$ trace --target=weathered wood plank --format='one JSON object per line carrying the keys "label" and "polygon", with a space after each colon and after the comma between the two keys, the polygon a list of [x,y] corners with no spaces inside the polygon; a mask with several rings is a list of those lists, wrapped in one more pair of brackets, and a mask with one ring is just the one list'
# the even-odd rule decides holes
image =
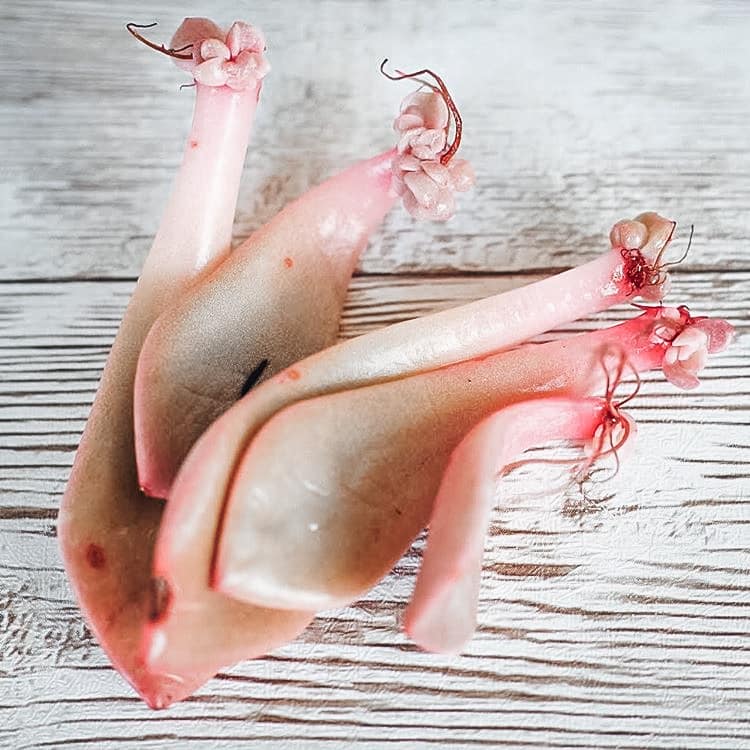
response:
{"label": "weathered wood plank", "polygon": [[[613,481],[581,491],[559,490],[562,475],[536,467],[503,480],[487,551],[478,634],[465,657],[450,659],[419,653],[401,634],[397,621],[411,591],[423,541],[419,540],[386,580],[357,605],[319,617],[299,641],[264,659],[237,666],[167,713],[150,713],[112,669],[82,622],[62,569],[55,537],[56,510],[105,358],[178,163],[193,100],[171,65],[136,47],[121,27],[126,20],[151,21],[155,6],[142,0],[7,2],[0,11],[6,33],[0,55],[6,74],[0,104],[1,151],[0,282],[0,747],[287,748],[410,747],[750,748],[750,513],[750,385],[748,359],[750,154],[747,149],[750,82],[746,58],[750,8],[744,2],[520,3],[367,2],[255,3],[248,12],[221,0],[209,9],[222,19],[246,14],[268,32],[273,71],[265,87],[236,220],[236,238],[244,237],[299,193],[343,165],[389,146],[391,113],[407,88],[381,80],[374,69],[385,54],[401,67],[432,65],[447,77],[467,124],[464,151],[477,165],[479,185],[449,226],[418,226],[396,211],[370,243],[349,298],[341,335],[349,336],[531,281],[535,272],[572,265],[600,252],[612,220],[650,207],[697,227],[693,253],[676,278],[672,301],[689,303],[695,312],[727,316],[743,334],[730,351],[712,360],[700,390],[683,395],[651,375],[632,410],[641,427],[635,456]],[[622,308],[560,330],[557,336],[620,320],[632,311]],[[158,15],[166,35],[186,12],[185,4],[164,0]],[[89,280],[29,284],[32,279]]]}
{"label": "weathered wood plank", "polygon": [[[460,215],[447,226],[416,226],[400,209],[390,216],[361,261],[364,271],[386,273],[408,270],[512,270],[568,266],[599,252],[614,219],[651,208],[698,228],[690,268],[748,268],[750,233],[745,217],[750,197],[750,151],[746,148],[750,103],[745,41],[750,34],[750,8],[743,2],[581,3],[474,3],[470,12],[461,4],[418,2],[278,3],[265,0],[246,10],[267,32],[273,69],[264,90],[238,211],[236,234],[241,239],[306,188],[345,165],[385,148],[393,141],[389,122],[406,85],[387,82],[376,71],[385,55],[404,68],[430,65],[446,75],[466,120],[464,154],[475,162],[479,180],[474,196],[464,197]],[[0,107],[0,144],[4,156],[0,209],[0,278],[134,277],[138,272],[179,160],[193,97],[176,89],[183,79],[168,61],[138,46],[122,29],[127,20],[149,21],[155,14],[153,3],[118,0],[106,3],[7,0],[1,10],[8,32],[0,49],[2,68],[13,71],[23,59],[23,75],[6,76]],[[158,17],[166,36],[186,11],[184,3],[160,2]],[[219,18],[232,19],[238,4],[222,0],[210,8]]]}
{"label": "weathered wood plank", "polygon": [[[82,623],[60,564],[55,538],[55,511],[104,360],[133,282],[8,283],[0,285],[0,745],[10,747],[233,747],[245,743],[265,747],[440,747],[729,748],[750,744],[750,605],[747,484],[750,438],[747,317],[750,273],[678,275],[671,299],[689,303],[694,311],[725,315],[744,333],[730,351],[713,359],[700,390],[682,395],[653,375],[631,410],[641,425],[636,456],[611,483],[588,488],[593,499],[615,492],[608,502],[582,505],[580,494],[553,490],[546,499],[534,494],[540,487],[559,487],[561,474],[536,468],[504,480],[487,553],[480,612],[481,628],[466,657],[446,658],[419,653],[400,633],[398,619],[411,590],[423,542],[419,540],[390,577],[355,606],[319,617],[299,641],[264,659],[243,664],[210,682],[194,697],[163,714],[151,714],[116,675]],[[518,285],[534,277],[463,276],[359,277],[350,292],[342,333],[344,337]],[[624,307],[566,328],[562,334],[623,319],[634,311]]]}
{"label": "weathered wood plank", "polygon": [[[18,662],[2,711],[15,710],[14,746],[54,736],[59,742],[106,736],[109,728],[120,738],[162,733],[178,741],[186,736],[259,738],[299,736],[381,740],[395,736],[414,741],[440,735],[451,745],[523,742],[639,748],[650,734],[658,747],[707,747],[739,747],[747,734],[748,683],[741,679],[749,665],[746,639],[750,612],[741,590],[732,592],[721,572],[703,564],[669,574],[669,566],[657,559],[625,560],[604,544],[626,529],[619,526],[578,541],[578,568],[563,578],[510,574],[486,575],[482,598],[482,629],[468,655],[456,660],[417,653],[397,631],[397,617],[412,583],[416,552],[405,559],[399,571],[357,606],[319,619],[300,641],[265,659],[242,665],[211,682],[197,696],[165,714],[151,715],[107,667],[99,651],[76,621],[75,610],[63,601],[68,591],[60,572],[12,571],[8,581],[22,594],[13,604],[15,650],[5,650],[5,664]],[[489,554],[506,560],[536,552],[532,542],[504,544],[500,534],[492,539]],[[632,602],[632,578],[636,579],[646,602]],[[52,538],[44,542],[50,558],[56,555]],[[585,555],[584,545],[600,553],[593,559]],[[693,600],[676,611],[673,600]],[[683,547],[682,540],[672,539],[671,548]],[[661,554],[673,554],[666,542]]]}
{"label": "weathered wood plank", "polygon": [[[5,470],[0,478],[0,491],[13,491],[14,502],[36,504],[39,491],[60,494],[110,346],[134,283],[130,282],[71,282],[43,283],[21,282],[0,285],[0,456]],[[379,327],[502,291],[540,277],[495,275],[427,276],[361,276],[353,281],[342,324],[342,337],[356,336]],[[658,375],[646,375],[647,386],[637,401],[638,417],[645,422],[665,422],[686,426],[699,421],[717,426],[741,426],[747,418],[749,384],[745,376],[746,340],[742,337],[727,353],[713,359],[700,391],[680,394]],[[742,334],[746,331],[750,272],[678,275],[674,279],[671,298],[674,303],[688,302],[695,313],[710,312],[730,319]],[[634,314],[633,308],[625,306],[602,313],[596,321],[579,321],[554,334],[561,335],[621,321]],[[730,465],[741,458],[741,449],[723,459]]]}

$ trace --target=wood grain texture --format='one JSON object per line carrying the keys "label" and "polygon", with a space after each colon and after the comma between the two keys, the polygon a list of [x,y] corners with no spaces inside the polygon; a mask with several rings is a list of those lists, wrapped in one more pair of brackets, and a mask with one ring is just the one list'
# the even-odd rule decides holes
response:
{"label": "wood grain texture", "polygon": [[[211,11],[218,19],[243,14],[266,30],[273,70],[266,81],[247,164],[236,229],[241,239],[308,187],[352,161],[375,154],[393,143],[391,124],[399,100],[410,88],[383,80],[376,68],[385,55],[405,69],[430,65],[445,75],[466,121],[463,153],[476,164],[478,183],[475,193],[462,197],[460,214],[447,226],[417,226],[402,210],[394,211],[362,260],[364,271],[386,273],[408,270],[514,270],[571,265],[603,249],[609,227],[619,218],[654,209],[698,228],[691,267],[744,267],[750,245],[746,211],[750,194],[750,155],[747,132],[750,110],[746,41],[750,33],[750,10],[744,2],[533,2],[473,3],[470,11],[450,2],[347,2],[212,2]],[[0,255],[0,278],[136,276],[152,236],[189,127],[192,93],[177,88],[186,79],[171,63],[137,44],[122,28],[125,20],[152,21],[154,4],[143,2],[60,2],[5,0],[2,13],[12,29],[0,47],[0,65],[11,70],[23,59],[23,75],[5,77],[0,109],[4,171],[0,231],[10,251]],[[187,11],[184,3],[165,0],[156,15],[166,37]]]}
{"label": "wood grain texture", "polygon": [[[750,8],[745,2],[477,2],[214,2],[209,9],[165,0],[157,13],[166,35],[186,13],[247,18],[265,28],[273,70],[267,81],[247,163],[236,226],[238,241],[269,218],[287,201],[341,166],[389,146],[393,110],[407,89],[380,79],[375,67],[386,54],[401,67],[431,65],[446,75],[466,121],[465,154],[476,162],[480,183],[448,226],[419,227],[395,211],[369,246],[349,295],[341,332],[346,337],[513,287],[599,253],[613,220],[649,208],[697,225],[693,253],[676,275],[670,301],[731,320],[741,333],[733,348],[712,360],[699,390],[681,394],[652,373],[631,410],[641,427],[634,459],[608,483],[561,490],[562,474],[536,467],[503,480],[487,551],[477,636],[463,658],[436,657],[416,651],[397,626],[420,560],[421,538],[382,584],[354,606],[320,616],[295,644],[221,674],[190,699],[162,713],[150,712],[110,666],[82,621],[61,566],[55,531],[57,508],[104,362],[165,199],[189,124],[192,96],[171,64],[134,45],[121,26],[155,18],[152,2],[5,1],[0,11],[5,33],[0,49],[3,76],[0,119],[0,748],[389,748],[750,748],[750,391],[748,317],[750,306],[750,149],[750,71],[747,62]],[[622,307],[555,333],[563,335],[625,319],[633,310]]]}
{"label": "wood grain texture", "polygon": [[[743,747],[750,739],[747,710],[750,699],[750,605],[747,478],[750,474],[750,416],[746,311],[750,273],[694,273],[675,279],[674,300],[690,300],[696,313],[710,308],[735,323],[742,334],[733,349],[714,359],[699,391],[682,394],[652,374],[632,411],[641,426],[636,457],[611,483],[589,486],[585,503],[579,491],[557,491],[562,475],[533,470],[504,482],[487,554],[480,612],[482,626],[467,655],[456,659],[421,654],[401,634],[397,621],[411,591],[421,549],[421,539],[384,583],[353,607],[318,618],[299,641],[262,660],[246,663],[215,679],[191,699],[162,714],[151,714],[112,670],[82,623],[60,565],[54,532],[57,506],[106,354],[133,284],[127,281],[0,284],[0,465],[0,555],[2,620],[0,628],[0,740],[10,747],[127,747],[141,737],[149,747],[236,747],[242,740],[264,747],[384,747],[400,741],[409,747]],[[516,276],[433,276],[357,278],[350,293],[342,334],[348,336],[516,286]],[[633,312],[621,307],[595,321],[576,323],[556,335],[622,320]],[[539,484],[553,488],[546,499],[533,494]]]}

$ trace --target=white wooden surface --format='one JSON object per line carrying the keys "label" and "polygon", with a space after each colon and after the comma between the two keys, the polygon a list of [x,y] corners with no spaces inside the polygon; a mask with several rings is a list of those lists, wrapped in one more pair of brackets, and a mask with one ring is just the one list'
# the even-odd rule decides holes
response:
{"label": "white wooden surface", "polygon": [[[349,609],[319,617],[299,641],[262,660],[243,664],[209,682],[195,697],[163,713],[150,712],[112,670],[81,620],[62,571],[55,536],[56,510],[102,366],[179,160],[192,102],[173,66],[136,46],[122,28],[125,21],[161,20],[166,35],[184,15],[206,13],[225,21],[244,16],[266,30],[272,62],[247,163],[236,229],[239,240],[309,185],[341,166],[389,145],[392,110],[406,89],[380,79],[376,65],[387,54],[401,67],[431,65],[445,75],[465,116],[465,153],[477,166],[480,185],[448,226],[422,227],[395,211],[372,242],[353,285],[342,330],[346,336],[527,282],[535,276],[594,256],[613,220],[650,208],[696,226],[695,250],[676,275],[672,300],[700,312],[726,316],[745,334],[750,303],[750,61],[750,6],[745,2],[384,2],[188,3],[108,2],[7,2],[3,3],[0,232],[0,746],[11,748],[449,747],[750,748],[750,386],[747,336],[713,361],[698,391],[682,395],[652,375],[632,410],[641,425],[637,455],[611,484],[590,487],[591,503],[553,490],[546,499],[532,491],[559,485],[559,476],[536,469],[504,482],[488,552],[481,606],[481,628],[466,657],[446,658],[421,654],[401,636],[397,620],[412,587],[421,541],[377,590]],[[577,331],[633,314],[622,308],[568,328]]]}

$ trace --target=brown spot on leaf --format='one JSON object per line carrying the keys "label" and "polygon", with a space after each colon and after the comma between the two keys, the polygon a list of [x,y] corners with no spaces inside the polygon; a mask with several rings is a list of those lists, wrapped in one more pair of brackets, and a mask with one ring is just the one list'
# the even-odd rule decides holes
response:
{"label": "brown spot on leaf", "polygon": [[104,550],[100,545],[91,542],[86,549],[86,560],[90,566],[95,569],[101,569],[105,567],[106,563],[106,556]]}
{"label": "brown spot on leaf", "polygon": [[163,619],[168,611],[172,601],[172,592],[167,580],[159,576],[151,579],[151,598],[149,616],[150,621],[156,623]]}

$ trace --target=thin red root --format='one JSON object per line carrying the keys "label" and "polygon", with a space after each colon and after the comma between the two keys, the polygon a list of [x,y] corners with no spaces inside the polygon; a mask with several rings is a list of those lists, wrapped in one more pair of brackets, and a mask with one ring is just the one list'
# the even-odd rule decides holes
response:
{"label": "thin red root", "polygon": [[[596,440],[592,454],[584,459],[557,459],[535,458],[522,459],[505,466],[502,474],[506,474],[520,467],[532,464],[571,466],[575,475],[580,477],[586,474],[595,462],[610,455],[615,455],[616,466],[613,477],[618,474],[620,466],[618,452],[630,437],[631,429],[630,424],[621,411],[622,406],[636,397],[640,390],[642,381],[636,369],[632,366],[623,349],[614,346],[604,347],[600,354],[599,361],[605,373],[605,391],[604,400],[606,404],[601,423],[604,428]],[[619,401],[614,401],[615,392],[621,383],[626,369],[630,370],[636,378],[636,384],[632,393]],[[607,359],[611,354],[618,358],[611,374]],[[623,434],[616,444],[614,441],[613,434],[618,427],[622,428]],[[605,448],[607,441],[610,446]]]}
{"label": "thin red root", "polygon": [[[684,261],[689,254],[692,244],[695,228],[694,224],[690,224],[690,232],[686,248],[681,257],[675,261],[659,265],[657,270],[661,271],[664,268],[678,265]],[[664,251],[664,247],[662,250],[657,258],[657,263]]]}
{"label": "thin red root", "polygon": [[179,54],[191,48],[192,50],[193,44],[188,44],[178,49],[168,48],[163,45],[159,45],[149,40],[134,29],[144,29],[156,27],[157,23],[155,22],[143,25],[131,22],[126,24],[126,28],[136,39],[150,48],[176,59],[189,60],[193,59],[192,53],[184,54]]}
{"label": "thin red root", "polygon": [[664,254],[672,240],[678,223],[673,221],[670,233],[656,257],[654,261],[650,266],[651,271],[649,280],[651,284],[657,284],[662,282],[664,278],[663,269],[667,267],[676,265],[682,262],[687,256],[691,247],[694,230],[694,225],[691,224],[690,234],[687,247],[682,256],[676,261],[668,263],[662,263],[661,261]]}
{"label": "thin red root", "polygon": [[[441,95],[453,118],[454,126],[454,136],[450,145],[445,149],[440,158],[441,164],[447,164],[457,151],[461,143],[462,131],[462,119],[460,113],[445,84],[441,77],[429,69],[424,69],[410,73],[404,73],[398,70],[396,75],[391,74],[384,70],[389,58],[385,58],[380,65],[380,72],[388,79],[394,81],[409,79],[415,79],[419,82],[432,88]],[[429,83],[418,78],[424,75],[432,76],[436,83],[436,87]]]}
{"label": "thin red root", "polygon": [[[628,440],[631,430],[630,423],[622,413],[622,407],[636,397],[640,390],[642,382],[637,369],[632,365],[623,349],[609,346],[600,353],[600,363],[605,373],[606,387],[604,399],[606,403],[606,409],[602,417],[603,430],[590,456],[582,464],[579,470],[579,476],[587,473],[594,463],[613,454],[617,465],[611,478],[618,474],[620,466],[618,451]],[[626,368],[630,370],[635,377],[636,383],[635,387],[629,395],[623,399],[615,401],[615,393],[623,379]],[[614,372],[611,376],[607,361],[607,355],[613,355],[617,357]],[[615,429],[622,428],[623,434],[615,445],[613,436]],[[609,447],[604,449],[605,442],[609,442]]]}
{"label": "thin red root", "polygon": [[[611,345],[603,348],[599,357],[599,361],[605,373],[606,383],[606,388],[604,398],[610,409],[619,409],[634,398],[640,390],[642,380],[637,370],[629,360],[625,352],[621,347]],[[630,370],[636,380],[636,386],[633,392],[627,397],[617,402],[614,401],[615,392],[623,380],[624,374],[626,368]],[[617,362],[615,369],[614,376],[610,379],[610,374],[606,359],[610,355],[617,357]]]}
{"label": "thin red root", "polygon": [[652,263],[642,254],[640,250],[628,248],[622,248],[620,252],[625,263],[625,273],[635,292],[647,285],[661,285],[667,280],[665,269],[677,265],[683,262],[689,253],[692,245],[695,226],[691,224],[689,237],[686,249],[678,260],[663,264],[662,259],[673,238],[677,226],[677,222],[671,222],[672,226],[671,230],[661,249]]}

